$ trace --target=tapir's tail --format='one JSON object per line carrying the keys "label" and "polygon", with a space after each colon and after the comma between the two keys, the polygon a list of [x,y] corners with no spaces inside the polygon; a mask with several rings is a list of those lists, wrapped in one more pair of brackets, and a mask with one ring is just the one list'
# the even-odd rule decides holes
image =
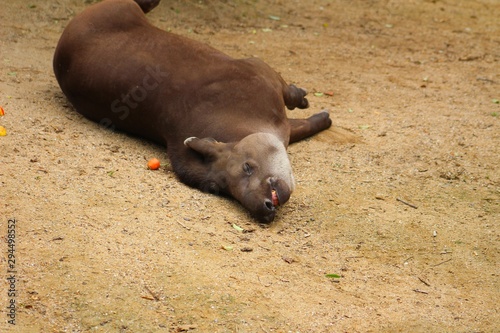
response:
{"label": "tapir's tail", "polygon": [[134,0],[141,8],[145,14],[146,13],[147,13],[153,9],[158,5],[161,0]]}

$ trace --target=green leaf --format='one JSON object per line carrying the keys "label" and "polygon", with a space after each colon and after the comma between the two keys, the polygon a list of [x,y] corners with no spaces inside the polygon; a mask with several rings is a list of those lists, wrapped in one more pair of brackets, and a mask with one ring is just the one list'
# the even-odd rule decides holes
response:
{"label": "green leaf", "polygon": [[234,229],[240,232],[243,232],[244,230],[244,229],[233,223],[232,226]]}
{"label": "green leaf", "polygon": [[325,277],[334,279],[337,278],[341,278],[341,276],[336,274],[326,274]]}

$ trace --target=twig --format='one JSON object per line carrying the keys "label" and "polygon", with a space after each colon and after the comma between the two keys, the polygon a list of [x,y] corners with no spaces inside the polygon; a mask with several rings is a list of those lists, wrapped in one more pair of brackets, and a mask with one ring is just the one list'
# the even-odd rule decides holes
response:
{"label": "twig", "polygon": [[418,293],[428,294],[428,292],[426,291],[421,290],[417,289],[412,290]]}
{"label": "twig", "polygon": [[182,223],[183,222],[177,221],[177,223],[183,227],[188,230],[192,230],[191,229]]}
{"label": "twig", "polygon": [[147,285],[144,285],[144,288],[151,294],[154,299],[154,300],[159,301],[159,297],[149,289]]}
{"label": "twig", "polygon": [[435,267],[450,261],[453,259],[451,258],[449,259],[448,259],[437,264],[431,266],[431,267]]}
{"label": "twig", "polygon": [[430,287],[430,284],[421,278],[419,277],[417,277],[421,282],[425,284],[425,285]]}
{"label": "twig", "polygon": [[396,198],[396,200],[406,205],[407,205],[412,208],[416,209],[419,208],[415,205],[405,201],[400,198]]}

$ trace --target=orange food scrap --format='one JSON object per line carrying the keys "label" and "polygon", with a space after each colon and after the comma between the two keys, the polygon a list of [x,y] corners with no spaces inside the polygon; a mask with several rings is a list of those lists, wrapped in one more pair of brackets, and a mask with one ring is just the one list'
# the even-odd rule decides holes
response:
{"label": "orange food scrap", "polygon": [[149,160],[147,164],[148,169],[152,170],[156,170],[159,169],[160,165],[160,161],[158,159],[154,158],[153,158]]}
{"label": "orange food scrap", "polygon": [[0,116],[6,115],[5,114],[5,113],[4,109],[0,106]]}

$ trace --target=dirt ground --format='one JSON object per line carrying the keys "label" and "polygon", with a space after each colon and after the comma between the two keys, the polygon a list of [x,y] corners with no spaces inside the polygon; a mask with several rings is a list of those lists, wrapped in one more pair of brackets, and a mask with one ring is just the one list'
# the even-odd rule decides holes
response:
{"label": "dirt ground", "polygon": [[[235,57],[260,56],[287,80],[308,90],[311,109],[289,111],[292,117],[305,117],[324,108],[330,109],[334,128],[288,148],[298,187],[273,224],[265,228],[256,223],[237,202],[191,189],[179,182],[169,167],[164,148],[126,135],[107,131],[77,114],[62,94],[54,78],[51,63],[56,42],[70,19],[93,1],[78,0],[3,0],[0,12],[0,104],[6,112],[0,123],[8,132],[0,140],[0,179],[1,271],[1,332],[482,332],[500,332],[500,171],[500,84],[500,2],[493,0],[471,1],[432,0],[308,1],[211,0],[165,1],[148,16],[159,27],[207,43]],[[9,295],[8,227],[15,218],[15,295]],[[158,157],[165,165],[158,171],[148,171],[144,165],[150,157]],[[9,324],[9,303],[15,300],[15,325]]]}

